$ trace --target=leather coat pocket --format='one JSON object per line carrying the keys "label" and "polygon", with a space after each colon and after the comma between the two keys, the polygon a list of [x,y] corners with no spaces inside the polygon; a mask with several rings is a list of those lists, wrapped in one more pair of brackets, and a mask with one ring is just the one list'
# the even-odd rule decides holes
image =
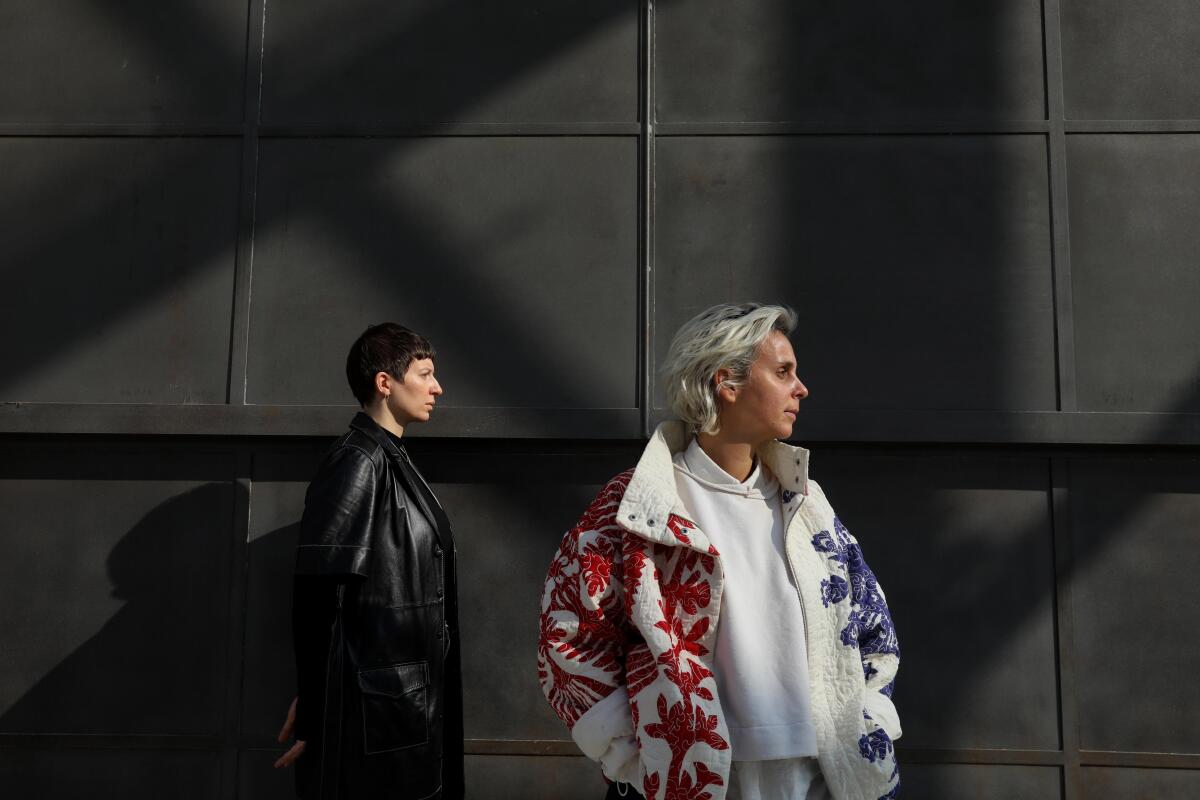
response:
{"label": "leather coat pocket", "polygon": [[369,754],[380,753],[418,746],[427,743],[429,739],[428,710],[429,669],[427,661],[414,662],[359,670],[357,678],[362,697],[364,738],[364,753]]}

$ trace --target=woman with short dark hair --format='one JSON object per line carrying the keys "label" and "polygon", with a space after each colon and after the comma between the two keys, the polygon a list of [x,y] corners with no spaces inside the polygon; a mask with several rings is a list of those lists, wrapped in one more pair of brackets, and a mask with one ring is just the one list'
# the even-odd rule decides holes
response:
{"label": "woman with short dark hair", "polygon": [[434,349],[424,337],[396,323],[370,326],[351,347],[346,364],[347,381],[362,408],[324,458],[307,492],[297,548],[293,601],[293,623],[298,691],[278,740],[297,739],[275,766],[295,765],[297,795],[304,800],[364,800],[385,797],[401,800],[461,800],[464,793],[462,707],[454,540],[450,524],[435,495],[408,456],[401,439],[409,424],[427,421],[443,391],[434,374]]}

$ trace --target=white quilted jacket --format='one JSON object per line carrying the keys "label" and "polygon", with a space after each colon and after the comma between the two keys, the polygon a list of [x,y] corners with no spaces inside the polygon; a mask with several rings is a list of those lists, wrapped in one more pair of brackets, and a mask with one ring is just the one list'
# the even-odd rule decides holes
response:
{"label": "white quilted jacket", "polygon": [[[675,492],[672,454],[687,447],[689,435],[682,422],[661,424],[634,469],[613,478],[564,538],[549,570],[542,603],[538,672],[544,693],[585,754],[600,762],[607,776],[638,782],[647,800],[724,800],[730,769],[728,735],[712,670],[723,580],[720,555],[686,514]],[[805,615],[813,719],[821,769],[836,800],[883,800],[897,797],[900,781],[892,742],[902,733],[891,693],[900,655],[885,599],[856,542],[835,515],[819,486],[807,478],[808,450],[774,442],[758,454],[782,485],[786,532],[785,551]]]}

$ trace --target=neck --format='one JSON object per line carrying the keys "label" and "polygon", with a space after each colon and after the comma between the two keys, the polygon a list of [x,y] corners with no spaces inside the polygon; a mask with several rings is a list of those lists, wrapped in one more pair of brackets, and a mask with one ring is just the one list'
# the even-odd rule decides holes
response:
{"label": "neck", "polygon": [[399,437],[404,436],[405,426],[391,412],[383,398],[379,397],[377,401],[363,407],[363,411],[382,428]]}
{"label": "neck", "polygon": [[698,433],[696,438],[701,449],[724,471],[740,482],[744,482],[750,475],[754,466],[755,446],[750,442],[728,434],[724,431],[717,434]]}

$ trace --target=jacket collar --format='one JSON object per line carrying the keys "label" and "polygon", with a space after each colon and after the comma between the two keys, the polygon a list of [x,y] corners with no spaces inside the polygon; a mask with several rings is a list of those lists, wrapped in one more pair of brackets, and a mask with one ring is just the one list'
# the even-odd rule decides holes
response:
{"label": "jacket collar", "polygon": [[388,457],[399,461],[402,457],[401,451],[390,435],[368,415],[360,410],[354,417],[350,423],[350,427],[369,436],[378,443]]}
{"label": "jacket collar", "polygon": [[439,541],[444,543],[451,529],[449,520],[431,487],[413,463],[402,445],[398,445],[393,437],[364,412],[358,412],[351,422],[350,427],[369,436],[379,444],[386,456],[394,461],[407,490],[420,507],[421,511],[432,526]]}
{"label": "jacket collar", "polygon": [[[710,552],[710,543],[706,535],[692,522],[677,495],[672,456],[687,447],[692,437],[688,426],[679,420],[660,424],[646,446],[627,487],[617,513],[617,523],[651,541],[670,546],[686,545],[703,552]],[[809,450],[773,440],[756,453],[780,483],[786,507],[796,495],[807,495]],[[668,524],[671,514],[688,521],[692,527],[682,531],[683,537],[672,531]]]}

